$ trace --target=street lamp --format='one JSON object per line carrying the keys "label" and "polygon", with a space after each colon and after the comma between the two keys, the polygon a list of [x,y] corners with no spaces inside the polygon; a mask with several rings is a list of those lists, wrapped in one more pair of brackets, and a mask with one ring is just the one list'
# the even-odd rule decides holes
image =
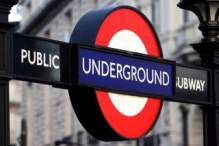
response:
{"label": "street lamp", "polygon": [[218,36],[219,32],[219,0],[180,0],[180,1],[177,6],[183,9],[188,10],[194,12],[197,16],[200,22],[198,29],[201,30],[204,37],[201,41],[201,43],[193,44],[191,44],[194,49],[195,50],[200,54],[202,65],[208,67],[215,67],[219,68],[219,46],[218,48],[219,42]]}
{"label": "street lamp", "polygon": [[218,40],[219,28],[218,15],[219,17],[219,0],[180,0],[180,1],[177,6],[183,9],[185,9],[194,12],[197,16],[200,22],[199,28],[202,32],[202,34],[204,37],[202,40],[202,42],[209,42],[216,41]]}
{"label": "street lamp", "polygon": [[192,44],[190,45],[200,54],[201,60],[201,65],[205,67],[211,68],[212,73],[211,75],[213,81],[209,83],[211,90],[211,94],[210,98],[212,103],[211,105],[207,106],[206,105],[201,107],[203,111],[204,142],[204,146],[219,146],[219,90],[219,41],[218,37],[219,31],[219,0],[180,0],[177,6],[183,9],[191,11],[195,13],[199,19],[200,23],[198,28],[202,31],[203,38],[200,43]]}

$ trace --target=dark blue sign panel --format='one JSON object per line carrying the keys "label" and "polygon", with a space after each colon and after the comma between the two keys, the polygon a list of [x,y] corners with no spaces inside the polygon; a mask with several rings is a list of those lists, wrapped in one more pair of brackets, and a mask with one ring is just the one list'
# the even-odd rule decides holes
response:
{"label": "dark blue sign panel", "polygon": [[129,55],[125,55],[122,53],[109,52],[86,48],[81,46],[79,49],[79,85],[89,85],[93,87],[99,88],[103,88],[106,90],[129,92],[132,94],[140,93],[139,94],[155,95],[172,96],[176,95],[175,94],[175,64],[172,62],[166,62],[157,58],[147,58],[146,54],[145,56]]}

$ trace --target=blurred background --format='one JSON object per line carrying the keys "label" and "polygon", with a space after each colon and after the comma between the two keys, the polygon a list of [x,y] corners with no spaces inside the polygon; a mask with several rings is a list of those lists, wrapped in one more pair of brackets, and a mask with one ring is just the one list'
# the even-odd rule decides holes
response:
{"label": "blurred background", "polygon": [[[73,110],[67,90],[54,88],[50,86],[27,82],[12,80],[10,82],[10,144],[16,146],[70,146],[74,145],[83,146],[203,146],[203,134],[202,111],[198,105],[169,102],[164,102],[161,114],[158,121],[152,131],[143,139],[134,141],[114,142],[105,142],[99,141],[87,133],[81,125],[76,116]],[[13,7],[9,16],[9,21],[17,26],[14,31],[18,32],[42,37],[67,42],[69,42],[71,34],[76,24],[83,14],[93,9],[101,7],[106,7],[122,5],[130,5],[137,8],[145,14],[151,22],[158,34],[162,47],[164,58],[176,61],[178,63],[195,65],[199,65],[199,57],[189,44],[199,42],[202,37],[198,27],[199,22],[197,18],[193,13],[185,11],[177,7],[178,0],[20,0],[18,5]]]}

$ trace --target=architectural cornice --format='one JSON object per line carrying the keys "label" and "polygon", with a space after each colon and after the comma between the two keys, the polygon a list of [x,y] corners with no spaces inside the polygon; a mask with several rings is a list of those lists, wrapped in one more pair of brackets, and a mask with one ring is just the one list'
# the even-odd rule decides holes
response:
{"label": "architectural cornice", "polygon": [[17,4],[19,0],[0,0],[0,3],[7,5],[8,5],[12,6]]}
{"label": "architectural cornice", "polygon": [[39,8],[38,10],[37,10],[31,15],[29,20],[22,25],[18,31],[23,33],[35,35],[39,30],[43,27],[56,15],[70,2],[73,0],[49,0],[47,1],[46,1],[44,6]]}
{"label": "architectural cornice", "polygon": [[11,8],[18,3],[19,0],[0,0],[0,18],[2,22],[8,22],[8,16],[10,13]]}

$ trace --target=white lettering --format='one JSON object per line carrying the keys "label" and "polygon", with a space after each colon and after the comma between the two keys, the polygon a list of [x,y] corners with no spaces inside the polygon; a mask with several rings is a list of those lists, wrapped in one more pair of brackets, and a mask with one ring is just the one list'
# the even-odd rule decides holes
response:
{"label": "white lettering", "polygon": [[82,71],[86,74],[98,75],[99,76],[111,78],[123,79],[129,81],[133,81],[143,83],[152,84],[160,86],[168,86],[170,83],[170,75],[165,71],[158,71],[154,69],[145,68],[141,67],[136,68],[138,67],[127,65],[129,64],[123,65],[118,63],[112,62],[108,62],[99,60],[91,59],[86,60],[85,58],[82,58]]}
{"label": "white lettering", "polygon": [[137,71],[136,67],[132,66],[131,67],[131,74],[132,74],[131,78],[132,82],[135,78],[135,81],[138,81],[136,76],[137,72]]}
{"label": "white lettering", "polygon": [[49,62],[49,67],[52,67],[51,62],[52,58],[51,60],[52,56],[50,53],[49,58],[50,61]]}
{"label": "white lettering", "polygon": [[147,82],[150,84],[152,84],[154,80],[154,70],[150,71],[152,72],[151,75],[152,76],[150,81],[149,79],[149,74],[148,69],[146,69],[146,73],[147,77],[145,78],[147,78]]}
{"label": "white lettering", "polygon": [[[102,61],[101,66],[102,72],[102,76],[107,76],[109,73],[109,67],[107,63],[108,62]],[[104,72],[104,65],[106,69],[106,72]]]}
{"label": "white lettering", "polygon": [[[161,70],[159,76],[156,70],[155,73],[155,83],[156,85],[158,79],[160,85],[162,85],[162,81]],[[157,80],[156,81],[156,79],[157,79]]]}
{"label": "white lettering", "polygon": [[190,90],[195,90],[196,83],[196,79],[188,79],[189,83],[189,86]]}
{"label": "white lettering", "polygon": [[121,79],[123,79],[122,72],[122,65],[121,64],[117,64],[117,78],[119,78],[119,75]]}
{"label": "white lettering", "polygon": [[[141,66],[138,70],[138,78],[140,82],[144,82],[145,80],[145,71]],[[143,78],[141,80],[140,75],[140,71],[144,72],[143,73]]]}
{"label": "white lettering", "polygon": [[178,86],[181,90],[183,87],[183,77],[181,81],[181,86],[180,83],[180,79],[178,77]]}
{"label": "white lettering", "polygon": [[[130,72],[127,71],[127,72],[126,71],[126,68],[130,69],[130,66],[126,65],[125,65],[123,69],[123,75],[126,80],[130,80]],[[127,75],[125,74],[126,72],[127,74],[129,76],[125,76]]]}
{"label": "white lettering", "polygon": [[[169,85],[169,76],[167,72],[163,72],[163,86],[165,86]],[[166,75],[166,79],[167,79],[165,83],[165,77]]]}
{"label": "white lettering", "polygon": [[44,65],[45,67],[49,67],[48,63],[47,65],[46,62],[46,54],[44,52]]}
{"label": "white lettering", "polygon": [[197,80],[196,90],[202,91],[201,90],[201,88],[199,80]]}
{"label": "white lettering", "polygon": [[33,55],[33,61],[31,61],[31,57],[30,53],[32,52],[28,51],[28,60],[31,65],[34,65],[36,60],[36,52],[34,50]]}
{"label": "white lettering", "polygon": [[[100,74],[100,61],[98,61],[98,66],[94,60],[92,60],[92,73],[93,75],[96,68],[96,72],[98,73],[99,76]],[[94,68],[95,68],[95,69],[94,70]]]}
{"label": "white lettering", "polygon": [[40,52],[37,52],[37,65],[40,66],[43,64],[42,55]]}
{"label": "white lettering", "polygon": [[59,56],[55,55],[52,60],[52,65],[53,63],[54,68],[59,69],[59,65],[55,65],[55,59],[58,59],[59,61]]}
{"label": "white lettering", "polygon": [[184,89],[188,89],[188,87],[187,78],[184,78]]}
{"label": "white lettering", "polygon": [[112,78],[116,78],[116,76],[112,73],[115,72],[115,67],[114,69],[115,63],[112,63],[111,61],[110,66],[110,77]]}
{"label": "white lettering", "polygon": [[205,81],[203,80],[204,81],[200,80],[202,89],[202,91],[204,91],[204,87]]}
{"label": "white lettering", "polygon": [[90,68],[91,64],[91,60],[89,58],[89,66],[88,64],[89,69],[87,71],[85,68],[85,61],[84,60],[86,59],[82,58],[82,64],[83,70],[85,74],[89,74],[91,70],[91,66]]}
{"label": "white lettering", "polygon": [[22,52],[21,55],[21,62],[24,63],[24,58],[27,58],[27,51],[23,49],[20,51]]}
{"label": "white lettering", "polygon": [[203,92],[204,90],[205,80],[194,79],[183,77],[176,77],[176,88],[178,88],[186,90],[201,91]]}
{"label": "white lettering", "polygon": [[[21,63],[24,63],[27,58],[27,62],[28,61],[30,65],[34,65],[46,67],[54,67],[55,69],[59,69],[59,62],[56,62],[55,64],[55,60],[59,60],[59,56],[55,55],[53,56],[50,54],[47,55],[46,53],[37,52],[35,51],[31,52],[30,50],[21,49]],[[84,60],[83,61],[84,63]]]}

